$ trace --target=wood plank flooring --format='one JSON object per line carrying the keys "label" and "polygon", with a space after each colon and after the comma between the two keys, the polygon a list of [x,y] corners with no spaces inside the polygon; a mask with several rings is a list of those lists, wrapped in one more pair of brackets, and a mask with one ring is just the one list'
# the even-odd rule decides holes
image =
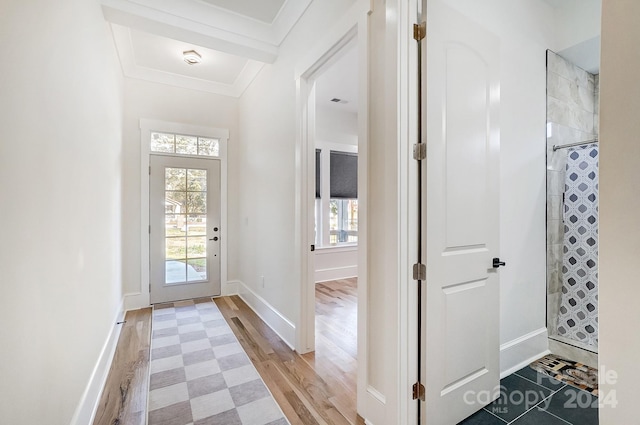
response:
{"label": "wood plank flooring", "polygon": [[[292,425],[331,425],[364,424],[363,419],[356,415],[355,404],[356,395],[355,336],[355,326],[349,331],[347,326],[340,326],[350,320],[355,321],[355,313],[346,313],[347,307],[355,309],[355,280],[351,283],[317,286],[317,293],[321,301],[317,303],[319,327],[317,347],[320,351],[302,356],[293,351],[237,296],[218,298],[214,300],[233,331]],[[329,319],[331,308],[337,309],[343,317],[337,316],[333,321]],[[337,337],[333,332],[342,328],[343,336]],[[337,300],[331,298],[332,293],[340,295]]]}
{"label": "wood plank flooring", "polygon": [[98,425],[114,425],[118,424],[137,425],[142,425],[146,424],[150,345],[151,319],[151,308],[144,309],[127,312],[114,357],[93,424]]}
{"label": "wood plank flooring", "polygon": [[332,389],[335,395],[329,400],[343,416],[353,422],[357,419],[356,402],[357,370],[357,278],[351,278],[319,283],[316,284],[316,351],[302,356],[318,374]]}
{"label": "wood plank flooring", "polygon": [[[236,336],[292,425],[363,425],[364,421],[356,413],[356,375],[357,283],[355,278],[316,284],[316,352],[300,356],[288,347],[238,296],[218,298],[214,300]],[[119,424],[142,425],[146,423],[152,309],[147,308],[128,312],[118,342],[114,358],[93,424],[98,425],[114,425]]]}

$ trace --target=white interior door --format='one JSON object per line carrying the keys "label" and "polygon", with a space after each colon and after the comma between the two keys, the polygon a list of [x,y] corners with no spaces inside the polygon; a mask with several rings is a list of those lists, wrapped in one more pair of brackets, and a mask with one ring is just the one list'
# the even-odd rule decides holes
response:
{"label": "white interior door", "polygon": [[426,183],[426,214],[425,239],[427,273],[424,316],[423,350],[425,363],[423,381],[426,388],[425,423],[432,425],[452,425],[470,415],[489,401],[487,395],[496,398],[499,384],[499,283],[497,270],[492,267],[492,257],[498,257],[499,229],[499,135],[498,118],[499,96],[499,39],[446,4],[454,2],[429,0],[427,4],[426,69],[426,123],[427,138]]}
{"label": "white interior door", "polygon": [[171,301],[209,296],[220,295],[221,288],[220,267],[220,208],[220,161],[215,159],[206,159],[160,155],[151,155],[150,160],[150,299],[152,304]]}

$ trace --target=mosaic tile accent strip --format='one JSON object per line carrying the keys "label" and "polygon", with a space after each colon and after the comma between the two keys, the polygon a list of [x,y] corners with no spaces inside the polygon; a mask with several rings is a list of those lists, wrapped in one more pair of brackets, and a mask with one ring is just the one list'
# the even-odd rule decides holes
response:
{"label": "mosaic tile accent strip", "polygon": [[561,302],[558,320],[558,334],[571,339],[596,347],[598,343],[598,172],[598,145],[590,145],[585,147],[568,150],[567,157],[564,202],[564,214],[563,281]]}
{"label": "mosaic tile accent strip", "polygon": [[214,424],[237,425],[290,425],[217,307],[210,298],[154,305],[152,325],[149,408],[149,425],[203,425]]}
{"label": "mosaic tile accent strip", "polygon": [[550,354],[531,363],[530,367],[538,372],[549,376],[557,380],[590,393],[598,397],[598,370],[578,362],[565,359],[555,355]]}

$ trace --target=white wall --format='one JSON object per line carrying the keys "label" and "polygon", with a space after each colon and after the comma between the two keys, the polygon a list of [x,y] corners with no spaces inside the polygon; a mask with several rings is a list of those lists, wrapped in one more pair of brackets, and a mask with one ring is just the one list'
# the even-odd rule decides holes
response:
{"label": "white wall", "polygon": [[316,143],[321,142],[325,142],[352,145],[358,145],[358,118],[357,113],[339,109],[317,105],[316,110]]}
{"label": "white wall", "polygon": [[[599,317],[599,359],[601,402],[605,405],[600,410],[600,424],[605,425],[637,422],[637,384],[640,380],[640,369],[637,364],[640,354],[640,342],[637,329],[640,319],[639,297],[640,255],[640,207],[638,162],[640,158],[640,144],[637,139],[640,132],[640,85],[637,80],[640,73],[639,27],[640,3],[635,0],[603,1],[602,32],[602,61],[600,79],[600,160]],[[605,370],[617,373],[617,381],[612,374],[604,375]],[[619,403],[616,407],[608,403],[616,399]]]}
{"label": "white wall", "polygon": [[[228,219],[236,221],[238,228],[238,277],[248,288],[270,305],[295,326],[299,311],[300,283],[295,275],[294,252],[295,194],[296,90],[294,71],[300,60],[317,41],[318,36],[346,11],[353,1],[328,0],[313,2],[281,45],[278,59],[272,64],[266,65],[240,99],[239,108],[239,125],[240,135],[237,153],[238,162],[235,177],[240,188],[238,209]],[[260,276],[264,276],[264,288],[261,284]]]}
{"label": "white wall", "polygon": [[554,13],[554,30],[556,34],[556,43],[554,49],[558,51],[566,49],[588,40],[592,39],[600,35],[600,13],[602,0],[563,0],[553,2],[559,6]]}
{"label": "white wall", "polygon": [[56,424],[87,423],[105,371],[99,369],[93,381],[91,377],[120,312],[122,297],[121,268],[121,218],[122,118],[121,79],[114,48],[97,1],[35,1],[4,0],[0,17],[0,126],[2,137],[0,144],[0,221],[2,228],[0,251],[0,278],[5,302],[0,312],[0,342],[0,410],[3,424]]}
{"label": "white wall", "polygon": [[[123,277],[125,294],[134,294],[143,291],[149,292],[146,285],[141,282],[140,271],[141,254],[140,237],[141,232],[140,215],[141,208],[149,208],[141,205],[140,192],[141,160],[139,119],[144,118],[201,126],[230,129],[230,138],[228,144],[228,166],[230,170],[237,168],[238,110],[238,100],[235,98],[144,81],[126,78],[124,84],[125,98],[123,168],[123,203],[126,212],[122,225],[123,251]],[[228,280],[236,279],[238,267],[238,251],[235,243],[238,223],[230,219],[228,233],[229,237],[228,254],[229,259]],[[230,171],[228,185],[228,212],[230,217],[235,215],[238,189],[237,179],[233,179],[234,174]]]}

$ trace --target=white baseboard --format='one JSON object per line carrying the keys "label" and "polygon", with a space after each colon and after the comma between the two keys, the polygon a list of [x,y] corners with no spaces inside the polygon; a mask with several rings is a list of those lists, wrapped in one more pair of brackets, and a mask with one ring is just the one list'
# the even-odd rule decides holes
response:
{"label": "white baseboard", "polygon": [[293,351],[295,346],[296,327],[290,320],[285,317],[276,309],[260,296],[251,290],[247,285],[240,281],[237,281],[238,289],[238,294],[243,300]]}
{"label": "white baseboard", "polygon": [[357,265],[351,265],[353,266],[338,267],[334,268],[320,269],[315,271],[315,281],[316,283],[348,278],[357,277],[358,273]]}
{"label": "white baseboard", "polygon": [[130,293],[124,294],[124,311],[138,310],[139,309],[149,307],[150,303],[149,298],[149,293],[145,294],[138,292],[136,293]]}
{"label": "white baseboard", "polygon": [[226,296],[235,295],[239,294],[239,289],[241,282],[236,280],[230,280],[232,281],[228,281],[222,285],[221,292],[221,296]]}
{"label": "white baseboard", "polygon": [[500,348],[500,378],[505,377],[543,356],[549,354],[547,329],[545,327],[534,331],[501,345]]}
{"label": "white baseboard", "polygon": [[87,385],[72,419],[69,425],[85,425],[93,422],[99,403],[104,388],[111,366],[122,327],[122,325],[115,323],[123,320],[125,311],[125,297],[123,297],[117,312],[113,320],[113,326],[103,346]]}

